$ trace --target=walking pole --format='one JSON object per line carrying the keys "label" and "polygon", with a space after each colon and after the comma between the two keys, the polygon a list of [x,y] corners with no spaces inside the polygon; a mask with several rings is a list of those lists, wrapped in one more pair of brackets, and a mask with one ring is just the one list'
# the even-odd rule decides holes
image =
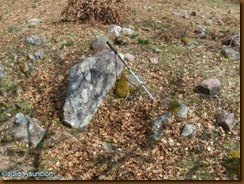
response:
{"label": "walking pole", "polygon": [[117,51],[118,50],[115,50],[109,42],[109,41],[106,42],[107,44],[110,48],[119,58],[130,72],[135,78],[144,89],[148,94],[152,100],[156,103],[158,102],[156,100],[152,95],[147,89],[145,86],[135,74],[129,67],[125,62],[120,56]]}

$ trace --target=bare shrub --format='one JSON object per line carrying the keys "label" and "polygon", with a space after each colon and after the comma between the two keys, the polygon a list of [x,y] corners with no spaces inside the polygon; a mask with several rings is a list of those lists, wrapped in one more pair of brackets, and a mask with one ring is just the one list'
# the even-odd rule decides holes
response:
{"label": "bare shrub", "polygon": [[130,9],[127,4],[125,0],[69,0],[67,5],[64,9],[61,14],[66,21],[78,21],[83,22],[91,20],[94,20],[99,22],[103,24],[123,24],[129,16]]}

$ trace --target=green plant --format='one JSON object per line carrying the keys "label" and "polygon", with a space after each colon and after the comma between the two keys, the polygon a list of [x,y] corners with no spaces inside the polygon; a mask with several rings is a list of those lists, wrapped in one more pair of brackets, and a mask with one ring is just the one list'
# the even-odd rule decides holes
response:
{"label": "green plant", "polygon": [[17,32],[18,30],[16,26],[9,26],[8,28],[8,32],[10,32],[10,33],[14,31]]}
{"label": "green plant", "polygon": [[145,39],[143,39],[139,38],[138,40],[138,44],[142,44],[145,45],[149,44],[149,40]]}
{"label": "green plant", "polygon": [[130,37],[129,38],[133,39],[139,36],[138,34],[132,34],[128,36]]}
{"label": "green plant", "polygon": [[127,79],[123,74],[118,80],[117,82],[116,89],[116,93],[118,97],[122,98],[126,97],[128,93],[133,93],[134,89],[135,88],[132,88],[129,84],[128,80]]}

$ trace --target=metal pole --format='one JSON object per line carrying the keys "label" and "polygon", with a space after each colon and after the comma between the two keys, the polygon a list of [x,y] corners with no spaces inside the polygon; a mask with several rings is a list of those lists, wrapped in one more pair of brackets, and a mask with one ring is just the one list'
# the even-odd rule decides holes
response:
{"label": "metal pole", "polygon": [[148,94],[149,95],[151,99],[153,99],[154,102],[157,103],[156,99],[152,96],[152,95],[147,89],[145,86],[135,74],[129,67],[125,62],[120,56],[117,51],[118,50],[116,50],[110,45],[109,41],[106,42],[110,48],[119,58],[130,72],[140,84]]}

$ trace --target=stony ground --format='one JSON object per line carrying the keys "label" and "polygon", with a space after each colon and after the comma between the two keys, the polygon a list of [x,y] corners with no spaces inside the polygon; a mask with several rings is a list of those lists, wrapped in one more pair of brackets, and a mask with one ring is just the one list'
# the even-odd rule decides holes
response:
{"label": "stony ground", "polygon": [[[148,87],[159,102],[167,98],[176,99],[185,103],[189,108],[187,119],[172,117],[162,131],[164,136],[157,142],[152,142],[148,140],[151,130],[153,119],[168,110],[160,103],[156,106],[143,91],[130,96],[125,100],[117,98],[112,89],[96,115],[87,127],[83,130],[71,129],[62,124],[62,109],[69,81],[68,76],[70,67],[79,61],[82,55],[88,56],[93,55],[90,45],[95,37],[93,29],[102,35],[107,33],[108,25],[102,25],[96,22],[82,23],[62,22],[60,14],[62,10],[66,5],[66,0],[55,1],[51,0],[24,0],[12,1],[2,0],[0,7],[0,34],[2,42],[0,46],[0,63],[5,69],[5,76],[0,85],[1,89],[0,98],[0,122],[3,123],[20,112],[25,113],[38,119],[42,122],[41,126],[47,129],[48,133],[42,143],[36,148],[25,153],[28,148],[25,144],[9,143],[1,138],[1,153],[6,153],[4,157],[8,158],[13,170],[19,166],[33,167],[39,171],[52,171],[57,176],[63,179],[82,179],[89,180],[100,179],[139,180],[143,179],[166,180],[229,180],[238,179],[235,170],[229,160],[230,152],[240,149],[240,60],[230,60],[221,55],[222,39],[235,35],[240,35],[240,6],[239,1],[220,0],[200,0],[196,1],[188,0],[179,1],[159,0],[147,0],[128,2],[133,12],[129,21],[125,26],[131,25],[135,27],[136,34],[134,38],[126,38],[127,45],[116,45],[117,49],[123,53],[129,52],[135,56],[135,63],[127,63],[136,73],[144,78]],[[210,97],[196,93],[193,90],[203,79],[217,77],[222,83],[221,95],[216,97]],[[228,132],[216,125],[215,121],[218,114],[224,110],[234,113],[237,122],[232,130]],[[45,37],[46,45],[38,47],[29,46],[26,42],[26,37],[32,34],[39,34]],[[179,136],[183,126],[187,123],[191,123],[197,126],[197,134],[192,138],[186,138]],[[194,32],[200,25],[208,29],[211,33],[205,39],[197,38]],[[41,60],[30,61],[28,55],[38,50],[43,50],[46,56]],[[108,152],[104,149],[103,142],[109,142],[116,146],[116,151]],[[39,18],[42,22],[37,26],[28,26],[27,21],[33,18]],[[188,45],[182,42],[182,37],[187,37],[194,40],[194,45]],[[149,41],[149,44],[138,44],[138,38]],[[155,57],[159,59],[157,64],[150,63],[149,59]],[[190,15],[192,11],[196,12],[196,16]],[[209,24],[208,19],[213,20]],[[29,68],[30,64],[34,69]]]}

